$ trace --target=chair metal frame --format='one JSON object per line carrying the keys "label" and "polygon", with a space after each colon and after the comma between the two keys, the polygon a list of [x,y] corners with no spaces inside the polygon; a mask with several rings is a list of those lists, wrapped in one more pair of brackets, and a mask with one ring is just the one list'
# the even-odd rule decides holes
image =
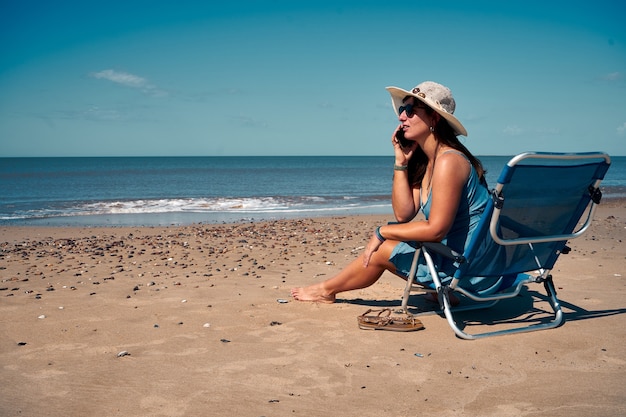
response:
{"label": "chair metal frame", "polygon": [[[526,245],[533,254],[533,245],[550,242],[555,242],[555,258],[552,263],[563,253],[567,253],[569,249],[565,244],[567,240],[579,237],[590,227],[595,210],[601,199],[600,184],[610,164],[610,157],[605,153],[600,152],[586,153],[556,153],[526,152],[513,157],[504,169],[492,193],[492,204],[482,216],[490,216],[489,227],[489,234],[496,245],[507,246]],[[455,274],[448,283],[442,283],[432,257],[435,253],[453,260],[459,266],[468,261],[463,254],[457,253],[441,243],[429,242],[417,242],[412,266],[407,280],[402,299],[402,311],[408,311],[409,296],[412,291],[436,292],[440,307],[450,326],[458,337],[471,340],[500,335],[520,333],[554,328],[561,325],[564,319],[551,274],[551,268],[544,268],[536,256],[537,269],[527,271],[520,271],[513,283],[501,291],[487,295],[476,294],[463,288],[463,279],[470,277]],[[589,199],[577,219],[576,226],[564,233],[546,236],[542,235],[511,239],[503,238],[499,233],[499,228],[502,221],[501,214],[505,199],[502,193],[511,178],[506,178],[506,170],[526,161],[542,164],[577,163],[588,163],[595,160],[598,166],[602,165],[601,172],[589,187],[589,196],[580,197]],[[472,334],[460,328],[454,317],[455,313],[464,311],[489,308],[500,301],[518,296],[522,288],[531,283],[543,283],[548,296],[549,303],[553,311],[553,315],[549,321],[525,326]],[[420,255],[423,255],[433,281],[434,290],[414,283]],[[451,307],[450,292],[456,292],[475,303],[467,306]],[[578,226],[586,214],[583,225]]]}

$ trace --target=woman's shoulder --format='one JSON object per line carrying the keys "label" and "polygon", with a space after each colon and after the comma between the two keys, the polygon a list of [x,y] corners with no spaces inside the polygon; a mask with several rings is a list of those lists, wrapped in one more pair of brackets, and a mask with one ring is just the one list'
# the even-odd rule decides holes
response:
{"label": "woman's shoulder", "polygon": [[471,163],[466,155],[459,151],[452,149],[443,151],[437,158],[436,166],[441,170],[441,175],[451,175],[460,179],[465,179],[469,176],[471,169]]}
{"label": "woman's shoulder", "polygon": [[454,159],[458,159],[458,157],[459,157],[469,162],[469,158],[462,152],[458,150],[454,149],[446,149],[440,154],[439,158],[446,156],[450,157]]}
{"label": "woman's shoulder", "polygon": [[450,166],[457,167],[467,167],[471,166],[471,162],[469,158],[462,152],[454,149],[449,149],[442,151],[437,158],[437,164]]}

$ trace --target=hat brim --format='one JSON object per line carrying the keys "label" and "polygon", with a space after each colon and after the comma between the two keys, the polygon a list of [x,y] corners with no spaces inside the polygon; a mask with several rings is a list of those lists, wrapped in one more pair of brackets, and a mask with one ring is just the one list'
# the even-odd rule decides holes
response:
{"label": "hat brim", "polygon": [[408,96],[414,97],[427,105],[444,118],[451,126],[457,136],[459,135],[468,136],[467,131],[459,120],[453,115],[444,110],[439,104],[431,100],[427,97],[422,97],[412,92],[397,87],[391,86],[385,89],[390,93],[394,112],[399,116],[398,111],[399,107],[403,105],[403,100]]}

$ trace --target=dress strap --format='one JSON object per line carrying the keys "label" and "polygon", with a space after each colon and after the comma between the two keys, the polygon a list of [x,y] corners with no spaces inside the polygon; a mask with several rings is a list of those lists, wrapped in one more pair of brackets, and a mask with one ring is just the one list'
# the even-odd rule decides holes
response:
{"label": "dress strap", "polygon": [[442,152],[442,155],[449,153],[455,153],[460,155],[466,159],[469,163],[469,158],[464,153],[457,150],[451,149],[453,150],[449,150]]}

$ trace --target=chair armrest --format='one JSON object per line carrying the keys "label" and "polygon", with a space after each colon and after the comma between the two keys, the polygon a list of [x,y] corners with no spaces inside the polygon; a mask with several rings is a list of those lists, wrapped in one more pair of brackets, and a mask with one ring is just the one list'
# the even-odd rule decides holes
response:
{"label": "chair armrest", "polygon": [[449,247],[439,242],[420,242],[423,248],[426,248],[427,250],[435,252],[443,256],[453,260],[460,265],[466,261],[465,257],[461,254],[453,250]]}
{"label": "chair armrest", "polygon": [[[416,242],[418,247],[422,247],[446,257],[455,261],[460,264],[466,261],[465,257],[447,246],[439,242]],[[399,224],[403,224],[403,222],[388,222],[388,225]]]}

